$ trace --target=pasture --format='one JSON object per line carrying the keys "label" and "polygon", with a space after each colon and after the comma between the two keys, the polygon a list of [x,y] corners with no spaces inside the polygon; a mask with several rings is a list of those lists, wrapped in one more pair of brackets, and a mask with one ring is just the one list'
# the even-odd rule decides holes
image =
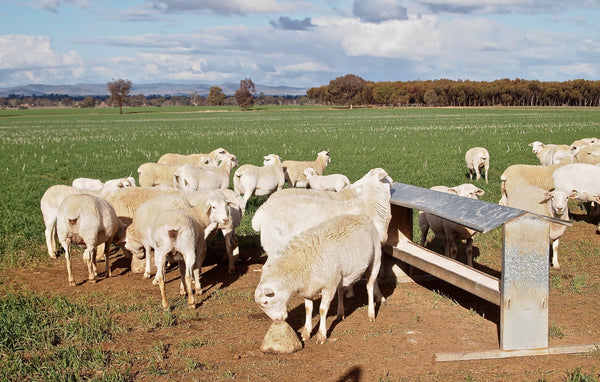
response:
{"label": "pasture", "polygon": [[[207,152],[222,146],[237,156],[240,164],[261,164],[263,155],[275,153],[283,159],[314,160],[318,151],[330,150],[332,160],[324,174],[343,173],[355,182],[373,167],[383,167],[395,181],[425,187],[440,185],[454,186],[469,181],[463,155],[471,146],[485,146],[491,154],[490,182],[472,181],[486,192],[481,199],[495,203],[500,199],[500,173],[514,163],[540,164],[527,145],[531,142],[568,143],[580,138],[600,135],[600,108],[492,108],[334,109],[314,107],[258,107],[246,113],[234,108],[185,108],[128,109],[120,116],[117,109],[0,110],[0,169],[3,173],[0,185],[0,374],[7,380],[225,380],[278,381],[317,380],[393,381],[402,380],[574,380],[578,376],[599,379],[600,351],[585,354],[439,364],[432,360],[436,352],[487,350],[497,348],[498,309],[441,282],[381,285],[389,303],[379,308],[376,322],[368,323],[365,293],[357,288],[357,299],[347,305],[345,322],[328,319],[331,340],[323,346],[308,342],[302,351],[289,356],[263,355],[258,348],[270,322],[252,300],[265,257],[249,223],[253,213],[267,197],[252,197],[239,231],[241,260],[234,275],[228,275],[225,264],[217,264],[225,248],[221,241],[211,244],[202,277],[205,292],[197,309],[191,312],[178,294],[178,271],[168,273],[168,295],[173,311],[162,313],[158,289],[138,274],[132,274],[119,253],[113,261],[113,277],[69,288],[63,259],[51,260],[46,253],[39,201],[45,190],[53,184],[70,184],[75,177],[110,179],[136,174],[139,164],[156,161],[163,153]],[[600,319],[596,317],[600,304],[600,241],[593,225],[581,218],[581,211],[561,241],[561,270],[550,270],[550,345],[594,343],[600,341]],[[499,232],[475,236],[476,266],[497,275],[500,271],[501,237]],[[300,299],[291,303],[289,323],[297,330],[302,324],[304,312]],[[74,277],[81,280],[85,272],[80,250],[75,253]],[[442,251],[438,242],[430,247]]]}

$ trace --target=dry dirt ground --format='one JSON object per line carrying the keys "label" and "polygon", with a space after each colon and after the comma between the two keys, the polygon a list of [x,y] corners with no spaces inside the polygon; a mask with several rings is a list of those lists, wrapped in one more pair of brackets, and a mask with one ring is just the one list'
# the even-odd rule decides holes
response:
{"label": "dry dirt ground", "polygon": [[[126,329],[102,345],[107,350],[121,351],[131,361],[125,365],[114,362],[114,367],[130,368],[131,379],[137,381],[197,380],[306,381],[563,381],[576,370],[598,379],[600,371],[600,350],[582,354],[556,355],[456,362],[435,362],[435,354],[498,349],[499,308],[441,281],[414,283],[383,283],[382,288],[388,304],[377,307],[377,321],[369,322],[366,309],[366,294],[362,285],[356,287],[356,298],[346,300],[346,320],[335,321],[335,302],[331,305],[328,321],[328,343],[317,345],[312,337],[299,352],[289,355],[264,354],[258,348],[271,322],[260,310],[253,300],[253,294],[260,277],[260,268],[266,259],[259,249],[243,248],[235,275],[228,275],[226,264],[219,264],[217,255],[207,258],[201,279],[204,292],[195,311],[188,309],[185,300],[179,296],[178,271],[174,268],[167,273],[167,292],[172,308],[171,323],[164,324],[158,289],[140,275],[129,272],[127,259],[118,253],[112,260],[113,277],[107,280],[102,273],[96,285],[86,282],[87,272],[79,251],[74,262],[74,272],[78,286],[69,287],[63,258],[50,261],[49,265],[17,269],[5,279],[16,287],[46,293],[59,293],[74,299],[84,298],[91,303],[105,304],[107,299],[121,307],[112,313],[113,318]],[[600,343],[598,255],[593,262],[586,262],[586,254],[561,252],[561,270],[550,269],[551,286],[549,309],[549,324],[553,330],[549,340],[551,346]],[[598,244],[600,235],[596,235],[594,225],[582,221],[574,224],[563,237],[562,243],[582,241]],[[297,332],[305,321],[302,300],[296,298],[291,301],[288,322]],[[574,292],[568,286],[581,274],[587,275],[585,284]],[[224,248],[218,243],[208,248],[210,252],[223,252]],[[98,271],[103,272],[105,262],[100,262]],[[316,315],[312,322],[318,324]]]}

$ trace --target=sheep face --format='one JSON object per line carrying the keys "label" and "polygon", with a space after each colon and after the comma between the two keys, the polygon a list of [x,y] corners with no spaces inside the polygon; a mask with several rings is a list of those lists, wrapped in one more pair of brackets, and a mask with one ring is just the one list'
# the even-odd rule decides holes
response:
{"label": "sheep face", "polygon": [[466,183],[449,189],[449,191],[461,196],[466,197],[473,199],[479,199],[480,196],[484,195],[484,191],[481,189],[469,183]]}
{"label": "sheep face", "polygon": [[559,217],[563,215],[568,209],[568,199],[577,197],[578,195],[576,191],[569,194],[565,192],[561,191],[553,190],[544,194],[544,200],[540,203],[550,203],[551,210],[555,217]]}
{"label": "sheep face", "polygon": [[281,163],[280,157],[278,155],[274,154],[270,154],[268,155],[263,157],[264,161],[263,160],[263,165],[270,165],[277,164]]}
{"label": "sheep face", "polygon": [[529,144],[527,145],[532,147],[532,151],[534,154],[538,154],[543,148],[545,146],[542,142],[536,141]]}
{"label": "sheep face", "polygon": [[318,157],[321,157],[325,159],[326,164],[329,164],[331,161],[330,153],[327,151],[322,151],[317,154]]}
{"label": "sheep face", "polygon": [[314,168],[308,167],[303,172],[307,179],[309,179],[313,176],[317,174],[316,170]]}
{"label": "sheep face", "polygon": [[217,223],[220,228],[227,225],[231,218],[230,211],[228,204],[226,200],[222,198],[212,198],[207,201],[208,206],[208,210],[207,212],[211,222]]}
{"label": "sheep face", "polygon": [[255,301],[267,316],[274,321],[284,321],[287,317],[287,305],[290,295],[283,291],[268,283],[264,283],[260,282],[255,292]]}

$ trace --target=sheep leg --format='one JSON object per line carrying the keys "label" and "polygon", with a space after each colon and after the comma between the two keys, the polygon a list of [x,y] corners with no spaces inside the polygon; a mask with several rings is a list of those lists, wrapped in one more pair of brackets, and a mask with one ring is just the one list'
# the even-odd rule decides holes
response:
{"label": "sheep leg", "polygon": [[62,245],[65,251],[65,260],[67,269],[69,285],[73,287],[76,285],[75,282],[72,272],[71,257],[71,251],[70,249],[71,245],[71,241],[67,239],[66,241],[62,243]]}
{"label": "sheep leg", "polygon": [[313,328],[312,323],[313,301],[309,299],[305,299],[304,301],[305,307],[305,324],[301,331],[301,337],[304,342],[307,342],[309,339]]}
{"label": "sheep leg", "polygon": [[200,276],[201,268],[206,256],[207,250],[206,246],[206,242],[202,240],[201,242],[199,241],[196,246],[195,253],[196,256],[192,272],[193,272],[194,281],[194,285],[196,294],[201,295],[202,293],[202,289],[200,281]]}
{"label": "sheep leg", "polygon": [[485,167],[485,180],[487,184],[488,182],[488,176],[489,164],[486,164]]}
{"label": "sheep leg", "polygon": [[227,229],[221,229],[225,240],[227,256],[228,256],[228,264],[229,268],[228,270],[229,274],[235,273],[235,259],[239,256],[239,252],[238,241],[233,230]]}
{"label": "sheep leg", "polygon": [[[473,244],[473,240],[472,238],[468,238],[466,241],[466,247],[467,261],[467,265],[471,267],[473,266],[472,260]],[[455,255],[453,256],[456,256],[456,252]]]}
{"label": "sheep leg", "polygon": [[152,249],[148,246],[144,245],[145,257],[145,263],[144,278],[148,279],[151,278],[151,258],[150,254]]}
{"label": "sheep leg", "polygon": [[445,255],[455,260],[456,260],[457,250],[456,242],[455,241],[452,236],[446,233],[445,246]]}
{"label": "sheep leg", "polygon": [[[195,303],[194,294],[192,289],[193,271],[193,264],[190,262],[180,261],[179,264],[181,281],[185,284],[185,290],[188,296],[188,305],[190,309],[195,309],[196,304]],[[184,255],[184,259],[188,257]],[[195,257],[192,255],[192,259]]]}
{"label": "sheep leg", "polygon": [[557,239],[552,242],[552,255],[551,253],[552,259],[552,267],[556,269],[559,269],[560,267],[558,259],[558,249],[559,239]]}
{"label": "sheep leg", "polygon": [[109,257],[110,249],[110,244],[112,240],[111,238],[111,240],[104,243],[104,249],[105,269],[105,276],[108,277],[112,277],[112,276]]}
{"label": "sheep leg", "polygon": [[169,305],[166,297],[165,284],[164,275],[165,277],[165,261],[166,253],[162,253],[157,251],[155,253],[155,263],[157,270],[154,281],[159,285],[161,296],[161,300],[162,306],[165,311],[169,311]]}
{"label": "sheep leg", "polygon": [[92,245],[86,244],[86,249],[84,250],[83,257],[88,267],[88,280],[91,284],[96,282],[96,276],[97,270],[94,263],[96,254],[95,249]]}
{"label": "sheep leg", "polygon": [[426,217],[425,213],[420,212],[418,216],[419,224],[419,225],[421,232],[420,246],[424,247],[427,239],[427,236],[429,228],[429,224]]}
{"label": "sheep leg", "polygon": [[480,171],[478,166],[475,166],[475,168],[476,180],[480,180],[481,176]]}
{"label": "sheep leg", "polygon": [[337,286],[329,289],[323,289],[321,293],[321,301],[319,309],[320,321],[316,340],[318,344],[324,344],[327,339],[326,316],[331,302],[338,288]]}
{"label": "sheep leg", "polygon": [[340,281],[340,285],[338,287],[337,294],[338,298],[337,313],[337,319],[342,320],[346,319],[345,318],[345,314],[344,301],[343,302],[344,296],[344,288],[341,282]]}
{"label": "sheep leg", "polygon": [[58,250],[56,240],[56,220],[53,220],[50,224],[46,226],[45,231],[45,235],[48,253],[50,257],[54,259],[57,258],[57,254]]}
{"label": "sheep leg", "polygon": [[373,263],[372,263],[368,272],[368,278],[366,286],[367,290],[368,298],[368,317],[371,322],[375,321],[376,317],[375,315],[374,298],[375,290],[378,297],[380,297],[382,302],[386,301],[379,289],[377,279],[381,263],[381,247],[377,245],[376,252]]}

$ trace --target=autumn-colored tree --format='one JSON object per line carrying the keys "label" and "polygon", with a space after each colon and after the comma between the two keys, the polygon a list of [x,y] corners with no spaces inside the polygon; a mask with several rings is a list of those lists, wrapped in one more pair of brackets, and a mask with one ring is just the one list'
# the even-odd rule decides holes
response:
{"label": "autumn-colored tree", "polygon": [[347,75],[331,80],[328,87],[328,93],[330,94],[332,102],[336,104],[351,106],[353,104],[361,103],[362,94],[366,87],[367,81],[357,75],[351,74],[347,74]]}
{"label": "autumn-colored tree", "polygon": [[210,106],[221,106],[224,104],[226,97],[221,88],[217,86],[214,86],[210,88],[208,98],[208,102]]}
{"label": "autumn-colored tree", "polygon": [[255,86],[251,79],[249,78],[240,81],[240,87],[236,91],[234,95],[235,100],[238,106],[243,108],[244,112],[254,105],[254,94],[256,93]]}
{"label": "autumn-colored tree", "polygon": [[132,85],[131,81],[121,79],[115,80],[107,83],[107,88],[111,95],[110,96],[109,102],[115,105],[119,106],[120,114],[122,114],[122,108],[128,96],[131,89]]}
{"label": "autumn-colored tree", "polygon": [[83,100],[79,102],[79,107],[82,108],[90,108],[94,107],[96,102],[94,98],[90,96],[86,96]]}

